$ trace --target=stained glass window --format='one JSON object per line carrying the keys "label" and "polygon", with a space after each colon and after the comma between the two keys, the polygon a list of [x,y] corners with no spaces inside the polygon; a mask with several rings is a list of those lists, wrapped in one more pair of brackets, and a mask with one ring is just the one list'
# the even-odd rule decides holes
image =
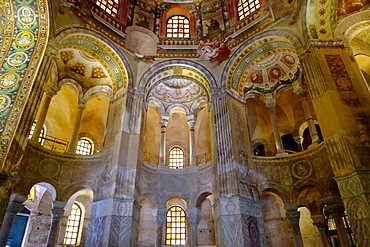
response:
{"label": "stained glass window", "polygon": [[116,18],[117,18],[118,11],[119,5],[119,0],[96,0],[96,5],[103,9],[104,10],[113,17]]}
{"label": "stained glass window", "polygon": [[67,222],[65,235],[64,240],[64,244],[69,245],[77,245],[79,234],[80,226],[82,222],[82,213],[81,208],[78,204],[74,203],[72,207],[70,215]]}
{"label": "stained glass window", "polygon": [[237,6],[238,15],[240,20],[241,20],[248,16],[260,8],[260,5],[259,0],[239,0]]}
{"label": "stained glass window", "polygon": [[85,155],[89,155],[93,154],[93,142],[91,141],[87,138],[81,138],[78,142],[77,147],[76,154]]}
{"label": "stained glass window", "polygon": [[190,23],[188,19],[184,16],[183,16],[175,15],[177,16],[172,16],[167,20],[166,33],[167,33],[166,37],[171,38],[190,38]]}
{"label": "stained glass window", "polygon": [[177,147],[174,147],[170,149],[169,156],[169,168],[176,169],[183,169],[184,167],[184,152],[181,148]]}
{"label": "stained glass window", "polygon": [[185,245],[186,243],[186,216],[185,212],[181,207],[175,206],[169,209],[167,213],[166,222],[166,245]]}

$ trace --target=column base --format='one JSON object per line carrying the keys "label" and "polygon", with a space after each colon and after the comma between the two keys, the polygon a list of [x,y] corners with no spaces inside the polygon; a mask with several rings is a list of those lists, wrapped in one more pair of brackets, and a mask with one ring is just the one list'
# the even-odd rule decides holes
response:
{"label": "column base", "polygon": [[285,157],[289,155],[288,153],[284,152],[280,153],[278,153],[277,152],[276,157]]}

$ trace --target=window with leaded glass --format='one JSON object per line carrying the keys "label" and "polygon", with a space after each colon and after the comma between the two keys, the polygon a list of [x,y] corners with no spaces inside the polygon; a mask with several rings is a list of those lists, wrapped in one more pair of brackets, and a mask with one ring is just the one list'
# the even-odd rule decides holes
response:
{"label": "window with leaded glass", "polygon": [[113,17],[116,18],[117,18],[118,11],[119,7],[119,0],[96,0],[96,5],[98,6],[104,10]]}
{"label": "window with leaded glass", "polygon": [[178,206],[174,206],[169,209],[167,213],[166,222],[166,245],[185,245],[186,241],[186,216],[185,212],[182,208]]}
{"label": "window with leaded glass", "polygon": [[76,152],[76,154],[85,155],[89,155],[93,154],[93,142],[87,138],[81,138],[78,142]]}
{"label": "window with leaded glass", "polygon": [[239,20],[241,20],[248,16],[260,8],[260,5],[259,0],[239,0],[237,4],[237,10],[239,18]]}
{"label": "window with leaded glass", "polygon": [[174,147],[170,149],[169,156],[169,168],[174,169],[183,169],[184,167],[184,160],[185,162],[184,155],[184,151],[179,147]]}
{"label": "window with leaded glass", "polygon": [[78,204],[74,203],[72,207],[70,215],[67,222],[65,235],[64,240],[64,244],[69,245],[76,245],[78,244],[80,229],[82,221],[82,212],[81,208]]}
{"label": "window with leaded glass", "polygon": [[[36,120],[31,127],[31,129],[28,137],[29,141],[32,137],[34,133],[36,125]],[[38,142],[42,143],[44,135],[45,135],[45,127],[44,125],[40,132],[40,137],[38,141]]]}
{"label": "window with leaded glass", "polygon": [[189,20],[185,16],[175,15],[176,16],[172,16],[167,20],[166,31],[166,37],[171,38],[190,38],[190,24]]}

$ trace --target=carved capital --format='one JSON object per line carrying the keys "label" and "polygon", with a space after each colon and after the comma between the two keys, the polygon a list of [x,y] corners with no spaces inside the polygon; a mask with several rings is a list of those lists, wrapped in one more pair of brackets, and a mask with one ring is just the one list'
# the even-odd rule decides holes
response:
{"label": "carved capital", "polygon": [[47,86],[45,89],[45,93],[49,96],[51,97],[55,96],[60,89],[60,87],[59,89],[56,85],[52,84],[54,85]]}
{"label": "carved capital", "polygon": [[267,108],[271,111],[275,111],[276,104],[276,100],[273,98],[266,98],[266,104]]}
{"label": "carved capital", "polygon": [[191,227],[196,228],[198,225],[201,219],[200,214],[201,216],[201,212],[200,210],[196,208],[191,208],[193,209],[187,209],[186,212],[187,212],[189,216],[187,218],[188,222],[190,223]]}
{"label": "carved capital", "polygon": [[60,221],[64,214],[64,209],[62,208],[54,208],[51,210],[52,220],[55,221]]}
{"label": "carved capital", "polygon": [[80,98],[78,101],[78,107],[77,105],[78,109],[79,110],[84,110],[86,106],[86,99],[84,99]]}
{"label": "carved capital", "polygon": [[336,217],[342,217],[344,214],[345,209],[343,205],[344,204],[333,204],[329,205],[326,205],[325,210],[326,208],[326,210],[331,216]]}

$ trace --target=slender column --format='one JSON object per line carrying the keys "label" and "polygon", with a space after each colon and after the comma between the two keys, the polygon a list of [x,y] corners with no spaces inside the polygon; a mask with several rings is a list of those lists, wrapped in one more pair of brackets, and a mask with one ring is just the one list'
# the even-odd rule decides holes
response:
{"label": "slender column", "polygon": [[196,0],[195,2],[194,0],[196,12],[196,25],[197,35],[197,39],[199,39],[199,40],[203,38],[203,27],[202,22],[201,5],[202,1],[200,0]]}
{"label": "slender column", "polygon": [[68,150],[68,153],[73,153],[73,155],[76,151],[76,149],[78,141],[78,136],[79,134],[82,117],[83,111],[85,108],[86,104],[86,100],[82,99],[79,99],[78,105],[78,109],[74,125],[74,127]]}
{"label": "slender column", "polygon": [[159,37],[160,33],[160,23],[161,9],[161,5],[163,2],[163,0],[156,0],[155,3],[155,9],[154,26],[154,30],[153,30],[155,34]]}
{"label": "slender column", "polygon": [[53,207],[51,211],[52,219],[51,225],[47,241],[47,247],[54,247],[57,240],[59,229],[59,224],[64,214],[64,208],[66,204],[66,202],[54,201],[53,203]]}
{"label": "slender column", "polygon": [[131,0],[129,4],[129,8],[128,10],[127,17],[126,26],[131,26],[133,25],[133,21],[134,17],[135,7],[137,4],[137,0]]}
{"label": "slender column", "polygon": [[161,138],[160,155],[160,161],[159,165],[161,166],[165,166],[166,156],[166,126],[168,122],[166,119],[162,119],[161,124]]}
{"label": "slender column", "polygon": [[329,204],[331,205],[326,205],[325,209],[333,218],[335,222],[338,237],[340,242],[340,246],[343,247],[349,247],[351,246],[347,232],[343,221],[344,211],[344,206],[341,204]]}
{"label": "slender column", "polygon": [[293,229],[294,239],[295,239],[296,247],[304,247],[303,242],[299,224],[300,214],[300,213],[298,210],[297,212],[298,206],[297,204],[286,204],[285,207],[286,211],[286,215],[289,220],[291,223]]}
{"label": "slender column", "polygon": [[191,230],[191,246],[193,247],[197,247],[198,245],[198,225],[201,219],[200,217],[201,213],[201,211],[200,210],[196,208],[191,208],[193,209],[188,209],[186,210],[189,216],[187,217],[189,224],[190,222]]}
{"label": "slender column", "polygon": [[312,142],[312,144],[310,145],[314,146],[320,141],[319,138],[313,118],[310,111],[309,106],[307,99],[307,95],[309,94],[300,87],[299,87],[293,91],[298,95],[298,96],[301,100],[306,120],[308,124],[309,129]]}
{"label": "slender column", "polygon": [[194,127],[196,122],[193,119],[188,121],[189,127],[189,138],[190,156],[190,165],[192,166],[196,166],[196,153],[195,138],[195,134]]}
{"label": "slender column", "polygon": [[38,112],[38,115],[36,119],[36,124],[31,141],[33,143],[38,143],[41,131],[45,122],[46,117],[51,101],[52,97],[55,96],[59,89],[55,86],[49,86],[51,87],[47,87],[43,95]]}
{"label": "slender column", "polygon": [[275,143],[277,151],[277,156],[281,156],[288,155],[288,154],[284,152],[284,150],[282,142],[280,135],[279,129],[277,121],[275,108],[276,106],[276,100],[273,98],[267,98],[266,101],[267,108],[268,108],[270,112],[270,116],[274,134]]}
{"label": "slender column", "polygon": [[313,225],[314,225],[318,228],[320,235],[323,247],[330,247],[328,240],[328,236],[326,234],[326,229],[325,216],[323,215],[315,215],[311,216],[311,218],[314,222]]}
{"label": "slender column", "polygon": [[226,0],[222,0],[221,2],[222,14],[224,22],[224,27],[227,31],[230,27],[230,18],[228,10],[228,5],[227,7],[228,1]]}
{"label": "slender column", "polygon": [[156,225],[156,236],[155,247],[162,247],[162,238],[163,224],[165,223],[166,219],[166,210],[164,209],[157,209],[153,211],[154,218],[153,219]]}
{"label": "slender column", "polygon": [[5,214],[1,228],[0,233],[0,247],[5,247],[11,230],[14,219],[17,213],[24,207],[22,203],[27,200],[27,197],[25,196],[20,195],[16,194],[12,194]]}

